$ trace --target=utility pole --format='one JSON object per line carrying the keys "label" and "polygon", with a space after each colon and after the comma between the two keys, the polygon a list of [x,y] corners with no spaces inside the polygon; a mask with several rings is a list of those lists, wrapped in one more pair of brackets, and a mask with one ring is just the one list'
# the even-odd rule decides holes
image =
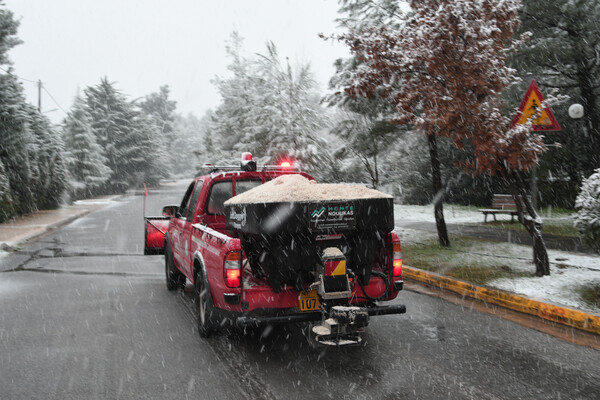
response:
{"label": "utility pole", "polygon": [[38,80],[38,110],[41,114],[41,99],[42,81],[40,80]]}

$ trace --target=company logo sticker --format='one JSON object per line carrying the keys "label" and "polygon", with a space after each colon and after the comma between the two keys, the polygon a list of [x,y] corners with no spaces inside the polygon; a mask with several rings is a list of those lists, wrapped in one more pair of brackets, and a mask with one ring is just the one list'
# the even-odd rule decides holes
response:
{"label": "company logo sticker", "polygon": [[322,208],[317,210],[317,209],[314,210],[311,215],[312,218],[318,218],[322,216],[326,210],[326,207],[322,207]]}

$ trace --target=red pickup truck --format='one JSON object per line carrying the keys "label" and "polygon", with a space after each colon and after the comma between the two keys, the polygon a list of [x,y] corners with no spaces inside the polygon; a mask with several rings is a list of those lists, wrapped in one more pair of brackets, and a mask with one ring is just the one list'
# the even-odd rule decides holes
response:
{"label": "red pickup truck", "polygon": [[[393,230],[393,202],[379,218],[372,202],[364,205],[364,219],[351,214],[359,212],[360,204],[351,201],[319,203],[315,210],[309,209],[312,205],[298,204],[297,219],[288,220],[278,232],[261,233],[258,215],[271,212],[266,204],[257,204],[263,211],[257,212],[251,208],[227,207],[224,203],[231,198],[283,175],[298,174],[313,181],[309,175],[286,166],[258,168],[247,155],[240,168],[214,168],[206,175],[195,178],[188,187],[179,206],[165,206],[161,217],[145,217],[145,254],[164,254],[167,288],[172,291],[184,286],[187,278],[193,285],[199,332],[203,338],[224,327],[247,326],[296,322],[312,322],[311,332],[317,341],[324,344],[342,345],[360,343],[360,334],[367,325],[370,316],[403,313],[407,310],[404,305],[381,306],[377,302],[395,299],[403,285],[400,240]],[[330,214],[342,215],[345,222],[327,226],[315,224],[328,210],[341,209],[349,210]],[[374,219],[385,219],[382,230],[370,232]],[[257,230],[238,228],[247,221],[256,223]],[[305,224],[303,219],[315,220]]]}

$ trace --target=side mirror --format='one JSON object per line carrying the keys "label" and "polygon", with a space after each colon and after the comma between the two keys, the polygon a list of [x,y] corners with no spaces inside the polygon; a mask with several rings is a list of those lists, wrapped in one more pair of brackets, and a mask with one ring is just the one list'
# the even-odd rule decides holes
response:
{"label": "side mirror", "polygon": [[162,215],[166,217],[175,217],[178,211],[178,206],[175,206],[171,205],[169,206],[164,206],[162,210]]}

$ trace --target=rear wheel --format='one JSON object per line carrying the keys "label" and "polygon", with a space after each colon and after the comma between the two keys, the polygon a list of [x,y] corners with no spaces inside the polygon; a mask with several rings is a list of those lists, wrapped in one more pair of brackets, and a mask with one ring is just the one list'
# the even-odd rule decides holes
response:
{"label": "rear wheel", "polygon": [[174,264],[172,252],[170,246],[168,242],[165,242],[165,263],[166,285],[168,290],[171,291],[175,290],[179,288],[183,288],[185,284],[185,276],[176,268]]}
{"label": "rear wheel", "polygon": [[201,274],[197,274],[195,281],[195,302],[197,317],[199,335],[206,338],[216,331],[217,327],[216,309],[214,307],[207,281]]}

